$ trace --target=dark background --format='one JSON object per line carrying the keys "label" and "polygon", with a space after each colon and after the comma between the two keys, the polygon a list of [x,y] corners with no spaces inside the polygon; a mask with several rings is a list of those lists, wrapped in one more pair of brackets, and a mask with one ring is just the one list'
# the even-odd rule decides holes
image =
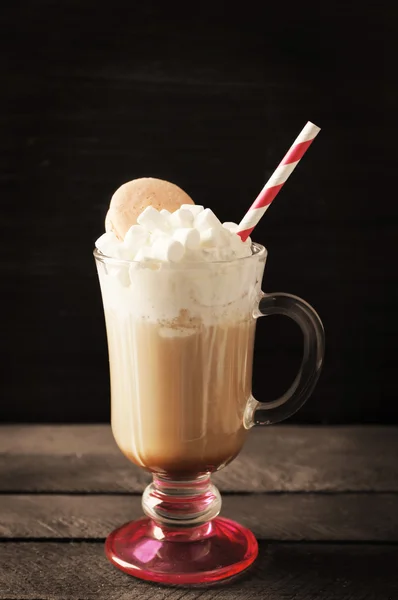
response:
{"label": "dark background", "polygon": [[[108,421],[109,395],[106,339],[99,288],[92,255],[93,242],[103,231],[103,222],[111,194],[123,182],[143,175],[169,179],[185,189],[197,203],[210,206],[222,220],[239,220],[307,120],[317,123],[323,130],[259,226],[254,237],[270,250],[263,290],[292,292],[312,303],[324,321],[327,344],[325,368],[314,395],[293,420],[297,422],[397,422],[396,379],[398,317],[396,275],[397,220],[396,143],[397,76],[396,71],[398,11],[394,3],[300,3],[296,6],[263,2],[196,4],[114,2],[104,5],[92,0],[7,1],[1,7],[1,109],[0,113],[2,334],[0,361],[2,365],[0,419],[4,421]],[[302,338],[291,321],[276,317],[259,321],[253,392],[261,399],[271,399],[285,390],[299,364]]]}

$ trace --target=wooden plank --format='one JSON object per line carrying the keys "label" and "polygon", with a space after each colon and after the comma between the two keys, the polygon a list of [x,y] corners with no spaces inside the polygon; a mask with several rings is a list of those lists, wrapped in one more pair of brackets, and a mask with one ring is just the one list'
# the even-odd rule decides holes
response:
{"label": "wooden plank", "polygon": [[259,558],[249,573],[233,582],[214,588],[187,589],[162,587],[136,580],[120,572],[109,564],[104,556],[102,543],[63,543],[0,543],[0,600],[30,599],[63,600],[77,598],[81,600],[132,600],[141,600],[149,598],[153,600],[209,600],[215,598],[225,600],[263,598],[269,600],[342,600],[385,600],[398,598],[398,587],[396,568],[398,561],[398,546],[382,545],[268,544],[261,541]]}
{"label": "wooden plank", "polygon": [[[354,492],[363,491],[398,492],[398,473],[396,467],[396,457],[398,453],[398,427],[327,427],[275,426],[269,428],[252,430],[241,454],[226,468],[214,476],[215,482],[223,492],[305,491],[316,492]],[[109,426],[104,425],[74,426],[0,426],[0,492],[95,492],[106,493],[141,492],[150,477],[143,470],[129,463],[123,456],[113,440]]]}
{"label": "wooden plank", "polygon": [[[270,495],[264,494],[244,495],[234,494],[223,497],[222,515],[237,520],[251,529],[258,539],[290,541],[357,541],[398,542],[398,494],[345,494],[341,495],[295,494]],[[121,524],[143,516],[140,496],[82,496],[0,495],[0,538],[87,539],[105,538],[110,531]]]}
{"label": "wooden plank", "polygon": [[25,454],[56,455],[75,455],[79,457],[86,454],[95,454],[99,455],[108,454],[120,454],[113,438],[110,425],[35,425],[23,424],[21,425],[0,425],[0,453],[13,454]]}

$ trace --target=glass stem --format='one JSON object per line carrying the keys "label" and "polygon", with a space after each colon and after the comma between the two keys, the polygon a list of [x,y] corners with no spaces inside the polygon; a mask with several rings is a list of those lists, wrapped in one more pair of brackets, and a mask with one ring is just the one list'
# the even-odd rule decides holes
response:
{"label": "glass stem", "polygon": [[206,474],[187,480],[175,480],[162,476],[154,475],[152,484],[148,485],[143,494],[142,503],[144,513],[158,524],[169,527],[190,526],[197,526],[208,522],[219,514],[221,507],[221,497],[219,491],[210,481],[210,475]]}

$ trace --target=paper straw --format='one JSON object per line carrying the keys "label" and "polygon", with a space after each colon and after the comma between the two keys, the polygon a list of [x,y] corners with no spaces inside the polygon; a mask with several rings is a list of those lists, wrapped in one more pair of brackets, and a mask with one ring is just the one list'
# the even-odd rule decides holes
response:
{"label": "paper straw", "polygon": [[239,224],[237,232],[244,242],[247,239],[285,183],[321,129],[309,121],[303,129],[277,168],[271,176],[250,208]]}

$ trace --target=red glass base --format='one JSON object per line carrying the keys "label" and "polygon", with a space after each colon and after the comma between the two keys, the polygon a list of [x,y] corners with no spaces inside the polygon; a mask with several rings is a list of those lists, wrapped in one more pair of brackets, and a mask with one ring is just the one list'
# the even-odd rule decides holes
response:
{"label": "red glass base", "polygon": [[252,532],[235,522],[224,518],[218,517],[203,525],[189,528],[168,528],[159,526],[152,519],[144,518],[125,524],[110,534],[106,540],[105,551],[108,558],[116,567],[129,574],[145,580],[166,584],[197,584],[210,583],[234,576],[248,568],[258,555],[258,544]]}

